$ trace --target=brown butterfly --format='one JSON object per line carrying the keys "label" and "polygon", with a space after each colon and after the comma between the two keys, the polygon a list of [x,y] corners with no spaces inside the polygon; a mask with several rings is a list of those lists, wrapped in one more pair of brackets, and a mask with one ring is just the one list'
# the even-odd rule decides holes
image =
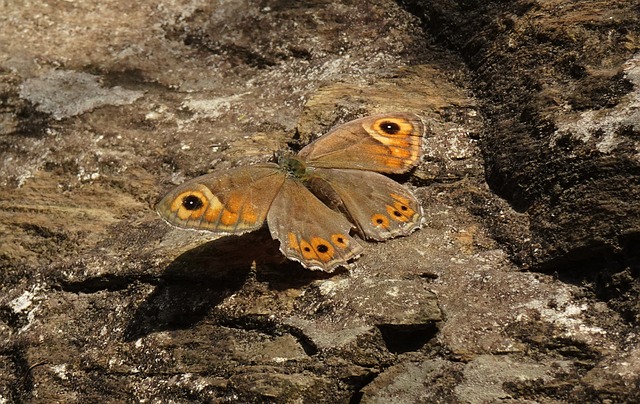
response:
{"label": "brown butterfly", "polygon": [[349,234],[354,227],[362,238],[379,241],[408,234],[421,226],[422,208],[412,193],[405,187],[382,174],[393,174],[406,172],[420,160],[424,125],[419,117],[410,113],[392,113],[366,117],[343,124],[306,146],[296,155],[280,155],[277,163],[265,163],[235,168],[198,177],[184,183],[167,194],[156,207],[161,217],[169,223],[182,228],[205,230],[221,234],[240,234],[260,228],[266,220],[273,238],[279,240],[282,253],[290,259],[298,261],[306,268],[319,269],[330,272],[360,255],[363,247]]}

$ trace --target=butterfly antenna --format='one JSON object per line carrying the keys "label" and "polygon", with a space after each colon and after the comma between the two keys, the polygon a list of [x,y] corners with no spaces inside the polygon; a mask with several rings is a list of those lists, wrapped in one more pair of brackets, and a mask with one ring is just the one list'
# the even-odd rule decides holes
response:
{"label": "butterfly antenna", "polygon": [[284,150],[280,149],[273,152],[272,162],[278,163],[278,165],[281,161],[284,154]]}

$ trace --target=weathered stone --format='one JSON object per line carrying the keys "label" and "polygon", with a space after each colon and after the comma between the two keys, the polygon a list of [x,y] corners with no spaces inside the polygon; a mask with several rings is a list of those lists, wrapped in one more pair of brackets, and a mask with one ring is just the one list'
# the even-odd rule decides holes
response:
{"label": "weathered stone", "polygon": [[462,365],[440,359],[435,360],[426,360],[422,362],[405,361],[387,369],[372,382],[363,389],[362,403],[387,403],[391,402],[418,403],[443,401],[444,402],[455,402],[457,398],[454,389],[462,380]]}
{"label": "weathered stone", "polygon": [[[477,2],[350,1],[346,2],[210,2],[199,0],[158,1],[147,5],[117,0],[106,2],[4,2],[0,22],[0,402],[259,401],[294,402],[483,402],[493,400],[552,402],[638,402],[638,273],[638,66],[640,15],[634,2],[555,1]],[[425,226],[409,236],[380,243],[364,243],[364,254],[350,267],[331,274],[306,270],[284,258],[266,229],[234,238],[170,229],[153,211],[161,193],[195,175],[270,159],[275,150],[301,147],[336,124],[367,114],[404,109],[421,115],[427,127],[422,162],[409,174],[395,178],[413,189],[425,209]]]}
{"label": "weathered stone", "polygon": [[39,112],[50,114],[54,119],[58,120],[81,114],[102,106],[130,104],[143,96],[143,92],[127,90],[117,87],[107,89],[99,85],[99,76],[80,72],[55,70],[40,77],[27,80],[20,86],[20,97],[25,99],[34,104]]}
{"label": "weathered stone", "polygon": [[330,380],[316,377],[306,374],[283,374],[275,373],[275,368],[270,371],[241,373],[231,378],[230,381],[232,388],[238,392],[237,398],[241,401],[248,400],[253,400],[257,397],[264,399],[273,399],[282,400],[288,402],[328,402],[327,398],[327,394],[331,394],[333,399],[340,402],[348,397],[338,394],[335,389]]}

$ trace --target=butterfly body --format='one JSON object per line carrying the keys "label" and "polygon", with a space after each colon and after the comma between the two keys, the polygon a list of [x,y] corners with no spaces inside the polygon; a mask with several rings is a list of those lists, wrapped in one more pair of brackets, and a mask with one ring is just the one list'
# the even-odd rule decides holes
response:
{"label": "butterfly body", "polygon": [[295,155],[289,153],[285,153],[277,156],[278,164],[288,177],[303,181],[308,177],[310,167],[301,159]]}
{"label": "butterfly body", "polygon": [[178,227],[210,231],[222,234],[240,234],[258,229],[266,222],[273,238],[279,240],[283,254],[309,268],[330,271],[361,255],[362,247],[350,234],[354,228],[362,238],[382,241],[390,238],[409,234],[421,225],[422,210],[417,200],[408,189],[381,173],[404,173],[419,161],[421,154],[421,142],[425,126],[415,114],[397,113],[362,118],[339,126],[304,148],[296,155],[285,154],[278,156],[278,163],[263,163],[205,175],[186,182],[167,194],[158,204],[157,211],[169,223]]}

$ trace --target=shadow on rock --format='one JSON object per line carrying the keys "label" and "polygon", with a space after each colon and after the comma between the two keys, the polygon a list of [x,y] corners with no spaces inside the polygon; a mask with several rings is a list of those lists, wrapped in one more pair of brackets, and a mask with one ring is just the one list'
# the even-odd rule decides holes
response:
{"label": "shadow on rock", "polygon": [[226,298],[242,289],[252,277],[261,284],[265,284],[272,290],[299,289],[318,279],[327,279],[347,270],[341,269],[329,273],[304,269],[299,263],[287,260],[279,250],[279,242],[271,238],[266,228],[259,231],[239,236],[229,236],[205,243],[183,253],[170,263],[161,276],[155,289],[138,308],[125,331],[125,341],[132,341],[155,332],[188,328],[202,320],[208,313]]}
{"label": "shadow on rock", "polygon": [[266,232],[260,231],[244,235],[225,237],[203,244],[185,252],[168,265],[155,289],[137,309],[125,332],[125,340],[130,341],[158,331],[187,328],[200,321],[213,308],[230,295],[240,290],[254,268],[277,263],[284,260],[278,249],[278,243],[270,238]]}

